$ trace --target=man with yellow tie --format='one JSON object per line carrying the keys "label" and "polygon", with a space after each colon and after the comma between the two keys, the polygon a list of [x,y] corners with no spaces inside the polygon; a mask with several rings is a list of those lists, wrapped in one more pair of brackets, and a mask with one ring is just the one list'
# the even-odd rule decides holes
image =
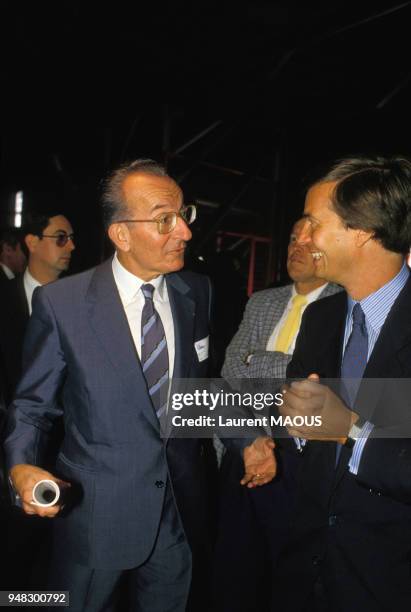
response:
{"label": "man with yellow tie", "polygon": [[[243,474],[242,460],[232,451],[225,453],[221,468],[222,485],[219,534],[216,551],[215,572],[215,590],[218,594],[218,601],[215,606],[215,612],[247,612],[257,608],[254,596],[255,592],[261,593],[265,585],[270,583],[270,563],[262,563],[267,556],[273,564],[286,534],[285,524],[289,509],[283,501],[289,499],[280,474],[273,482],[258,489],[243,489],[239,482]],[[291,360],[303,313],[308,304],[338,292],[342,288],[315,277],[313,257],[305,245],[298,241],[304,221],[300,220],[293,225],[288,247],[287,270],[293,283],[283,287],[259,291],[250,298],[240,327],[227,349],[222,374],[225,379],[282,379],[286,377],[286,369]],[[265,607],[264,594],[260,604]]]}
{"label": "man with yellow tie", "polygon": [[314,265],[312,254],[298,241],[303,221],[299,220],[293,226],[288,246],[287,271],[293,283],[282,287],[260,291],[254,294],[248,302],[243,320],[238,331],[227,349],[222,374],[223,378],[285,378],[287,365],[291,360],[302,316],[307,305],[318,299],[331,295],[341,290],[338,286],[328,283],[314,276]]}

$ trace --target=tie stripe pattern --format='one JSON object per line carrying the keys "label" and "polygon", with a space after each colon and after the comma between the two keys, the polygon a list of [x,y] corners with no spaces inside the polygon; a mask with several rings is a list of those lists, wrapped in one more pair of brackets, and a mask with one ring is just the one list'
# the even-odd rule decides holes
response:
{"label": "tie stripe pattern", "polygon": [[167,344],[163,325],[160,317],[154,306],[153,298],[154,286],[150,284],[143,284],[141,289],[145,299],[145,303],[143,308],[141,322],[141,362],[148,389],[158,419],[165,413],[167,405],[167,386],[169,378],[169,362]]}

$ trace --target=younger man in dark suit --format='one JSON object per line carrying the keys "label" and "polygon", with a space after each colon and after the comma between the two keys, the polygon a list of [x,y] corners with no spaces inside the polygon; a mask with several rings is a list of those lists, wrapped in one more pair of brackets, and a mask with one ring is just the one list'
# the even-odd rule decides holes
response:
{"label": "younger man in dark suit", "polygon": [[[411,440],[396,438],[385,439],[378,436],[404,419],[403,409],[410,411],[409,395],[401,395],[402,384],[386,387],[381,384],[379,393],[366,394],[365,379],[409,379],[411,375],[411,278],[404,259],[411,242],[411,163],[407,158],[357,157],[340,160],[308,190],[304,211],[305,225],[301,238],[311,251],[317,277],[341,284],[347,291],[319,301],[306,309],[295,351],[287,372],[290,378],[310,378],[287,386],[282,414],[289,417],[322,416],[322,426],[313,427],[295,426],[288,430],[302,445],[296,477],[296,509],[292,517],[290,537],[275,574],[276,605],[289,611],[328,610],[371,612],[390,609],[405,610],[411,607]],[[293,439],[283,441],[281,455],[283,463],[298,452]],[[339,397],[321,382],[322,378],[340,378]]]}
{"label": "younger man in dark suit", "polygon": [[[24,238],[25,250],[28,254],[27,266],[23,275],[14,278],[3,285],[0,307],[0,360],[2,393],[6,407],[11,401],[18,381],[21,375],[23,342],[32,307],[32,293],[37,286],[45,285],[58,279],[60,275],[68,269],[72,252],[74,247],[72,226],[66,217],[55,210],[47,214],[38,213],[32,214],[21,233]],[[46,542],[51,527],[39,519],[31,521],[16,508],[9,508],[3,538],[5,554],[8,558],[7,569],[2,576],[3,588],[26,589],[36,584],[44,570],[45,556],[47,555]],[[22,252],[24,263],[26,258]],[[49,449],[52,456],[53,451]]]}
{"label": "younger man in dark suit", "polygon": [[71,254],[75,247],[73,240],[74,236],[72,226],[66,217],[58,212],[44,214],[40,213],[32,214],[22,233],[24,237],[25,249],[28,253],[27,266],[20,271],[25,273],[12,280],[3,287],[3,293],[0,305],[0,354],[4,369],[4,376],[5,386],[4,393],[7,403],[11,401],[13,393],[21,373],[21,366],[23,339],[27,324],[32,308],[32,296],[35,288],[57,280],[61,274],[67,270],[70,264]]}

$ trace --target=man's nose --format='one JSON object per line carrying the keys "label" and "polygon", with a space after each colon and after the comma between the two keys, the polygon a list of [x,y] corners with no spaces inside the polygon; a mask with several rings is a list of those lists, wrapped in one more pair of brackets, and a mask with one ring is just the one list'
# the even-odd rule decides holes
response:
{"label": "man's nose", "polygon": [[68,238],[68,242],[66,243],[66,247],[70,252],[74,250],[76,247],[75,248],[74,238],[70,236]]}
{"label": "man's nose", "polygon": [[192,237],[192,233],[188,225],[184,219],[180,217],[177,217],[176,226],[174,229],[174,235],[182,240],[187,241],[189,241]]}
{"label": "man's nose", "polygon": [[311,232],[309,223],[307,221],[300,230],[296,237],[295,241],[296,245],[303,246],[307,245],[311,240]]}

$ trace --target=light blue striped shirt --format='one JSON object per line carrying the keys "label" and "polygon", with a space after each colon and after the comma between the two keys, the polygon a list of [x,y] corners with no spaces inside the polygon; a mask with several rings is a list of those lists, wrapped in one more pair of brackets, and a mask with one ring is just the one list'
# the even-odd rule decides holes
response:
{"label": "light blue striped shirt", "polygon": [[[368,351],[367,362],[369,360],[386,318],[399,294],[405,285],[409,277],[410,271],[405,262],[396,276],[382,287],[359,302],[364,313],[368,336]],[[350,472],[357,475],[363,450],[367,440],[373,428],[372,423],[366,422],[361,430],[359,436],[354,445],[349,465]],[[352,312],[356,302],[348,295],[348,307],[346,321],[343,347],[345,352],[346,346],[351,333],[353,324],[352,317]]]}

